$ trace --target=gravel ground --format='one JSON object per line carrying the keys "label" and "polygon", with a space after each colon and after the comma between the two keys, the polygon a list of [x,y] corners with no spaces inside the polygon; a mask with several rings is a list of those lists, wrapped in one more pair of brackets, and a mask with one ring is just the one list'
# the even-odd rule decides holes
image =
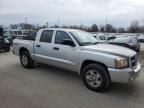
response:
{"label": "gravel ground", "polygon": [[[122,84],[116,83],[112,84],[112,86],[107,92],[103,93],[99,93],[93,92],[87,89],[83,84],[80,78],[77,74],[60,69],[54,67],[46,66],[41,66],[28,70],[21,67],[18,57],[15,56],[11,53],[0,53],[0,108],[117,108],[144,108],[144,67],[140,76],[135,82],[127,84]],[[141,51],[139,54],[139,61],[144,63],[144,44],[142,44]]]}

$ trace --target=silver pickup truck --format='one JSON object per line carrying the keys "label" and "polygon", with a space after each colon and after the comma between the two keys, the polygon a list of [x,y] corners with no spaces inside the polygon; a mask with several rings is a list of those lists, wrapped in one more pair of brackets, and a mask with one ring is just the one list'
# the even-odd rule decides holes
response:
{"label": "silver pickup truck", "polygon": [[13,43],[13,52],[15,55],[20,56],[20,60],[21,64],[24,68],[31,68],[33,67],[35,63],[40,63],[47,64],[58,67],[70,70],[76,72],[81,76],[83,81],[87,88],[88,88],[94,91],[103,91],[110,87],[112,81],[113,82],[129,82],[135,80],[136,77],[138,77],[141,69],[141,64],[139,64],[137,60],[137,56],[136,52],[126,48],[118,46],[106,44],[99,43],[96,38],[95,38],[90,34],[86,32],[80,30],[53,28],[49,29],[43,29],[39,30],[35,39],[33,38],[29,40],[30,39],[15,39]]}

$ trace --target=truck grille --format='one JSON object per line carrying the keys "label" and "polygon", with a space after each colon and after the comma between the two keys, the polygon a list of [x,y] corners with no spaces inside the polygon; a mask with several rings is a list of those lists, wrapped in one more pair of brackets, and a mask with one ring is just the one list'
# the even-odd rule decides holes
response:
{"label": "truck grille", "polygon": [[137,56],[135,55],[130,58],[131,64],[130,62],[131,66],[131,67],[135,67],[137,64]]}

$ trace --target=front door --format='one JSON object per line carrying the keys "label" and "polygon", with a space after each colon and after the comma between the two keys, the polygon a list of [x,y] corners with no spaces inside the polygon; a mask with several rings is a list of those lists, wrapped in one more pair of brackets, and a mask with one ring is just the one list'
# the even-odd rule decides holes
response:
{"label": "front door", "polygon": [[62,31],[56,31],[55,37],[54,41],[52,54],[56,62],[56,66],[57,65],[61,67],[69,69],[75,71],[77,71],[79,62],[79,51],[77,47],[73,47],[68,45],[64,45],[62,44],[63,40],[68,39],[72,40],[73,41],[72,39],[66,32]]}

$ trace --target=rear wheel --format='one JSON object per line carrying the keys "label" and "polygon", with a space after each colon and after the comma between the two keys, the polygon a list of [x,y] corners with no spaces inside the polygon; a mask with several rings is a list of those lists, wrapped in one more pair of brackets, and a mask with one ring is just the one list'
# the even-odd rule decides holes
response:
{"label": "rear wheel", "polygon": [[27,51],[25,51],[20,54],[20,59],[21,65],[25,68],[32,68],[34,64],[34,62]]}
{"label": "rear wheel", "polygon": [[111,81],[107,71],[102,65],[96,64],[90,64],[86,66],[86,68],[85,66],[83,70],[82,77],[83,81],[87,88],[91,90],[100,92],[106,90],[109,86],[110,88]]}

